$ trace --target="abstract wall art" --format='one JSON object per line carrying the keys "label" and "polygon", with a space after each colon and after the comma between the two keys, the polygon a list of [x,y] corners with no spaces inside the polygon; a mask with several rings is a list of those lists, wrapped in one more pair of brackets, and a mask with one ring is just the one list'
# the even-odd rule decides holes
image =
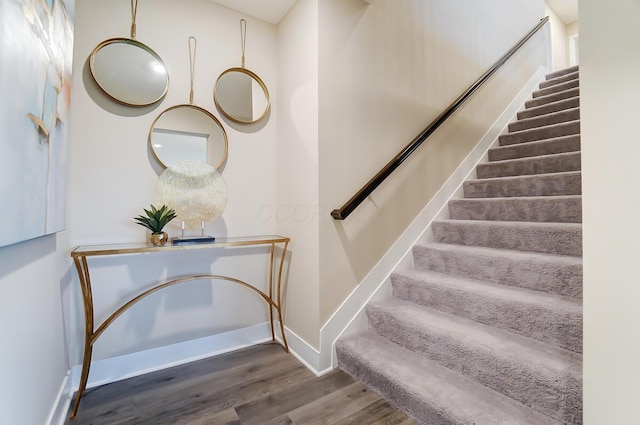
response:
{"label": "abstract wall art", "polygon": [[73,23],[75,0],[0,0],[0,199],[3,219],[0,228],[0,247],[64,230],[65,226],[67,178],[67,155],[73,47]]}

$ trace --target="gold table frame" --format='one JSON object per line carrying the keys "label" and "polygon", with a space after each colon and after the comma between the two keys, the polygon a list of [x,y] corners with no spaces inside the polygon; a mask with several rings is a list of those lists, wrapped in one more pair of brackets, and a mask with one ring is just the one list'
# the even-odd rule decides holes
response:
{"label": "gold table frame", "polygon": [[[268,236],[224,238],[216,238],[215,242],[203,244],[154,246],[149,243],[81,246],[70,252],[77,271],[82,292],[85,323],[85,337],[81,376],[79,386],[70,416],[71,420],[76,417],[81,398],[86,388],[94,343],[115,319],[139,301],[151,294],[169,286],[194,280],[209,279],[225,280],[239,284],[252,290],[262,297],[269,307],[272,342],[275,341],[274,322],[274,308],[277,313],[277,317],[279,321],[283,347],[288,354],[289,349],[284,330],[284,324],[281,306],[282,290],[282,276],[284,261],[290,238],[272,235]],[[87,258],[91,257],[177,251],[241,247],[270,245],[270,262],[268,284],[268,294],[248,283],[232,277],[220,275],[191,275],[173,279],[163,283],[159,283],[127,301],[106,318],[99,326],[95,329],[94,306],[89,268]],[[278,261],[276,257],[276,246],[281,246],[282,250]]]}

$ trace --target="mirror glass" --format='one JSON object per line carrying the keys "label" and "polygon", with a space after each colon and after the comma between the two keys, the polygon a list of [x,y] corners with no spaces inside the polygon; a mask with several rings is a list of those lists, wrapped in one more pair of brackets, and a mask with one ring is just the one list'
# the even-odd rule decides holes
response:
{"label": "mirror glass", "polygon": [[226,161],[228,146],[227,135],[219,120],[208,111],[193,104],[183,104],[171,107],[162,112],[154,121],[149,132],[149,140],[153,153],[162,165],[169,167],[179,161],[189,160],[206,162],[217,169]]}
{"label": "mirror glass", "polygon": [[217,80],[214,89],[214,100],[217,107],[226,117],[235,122],[245,124],[254,123],[261,119],[268,113],[270,106],[269,94],[266,86],[262,80],[254,73],[244,68],[230,68],[223,72]]}
{"label": "mirror glass", "polygon": [[93,51],[90,56],[89,64],[91,75],[100,88],[109,96],[119,102],[131,106],[145,106],[150,105],[163,98],[168,89],[169,78],[167,67],[159,56],[147,46],[135,40],[123,38],[113,38],[100,43]]}

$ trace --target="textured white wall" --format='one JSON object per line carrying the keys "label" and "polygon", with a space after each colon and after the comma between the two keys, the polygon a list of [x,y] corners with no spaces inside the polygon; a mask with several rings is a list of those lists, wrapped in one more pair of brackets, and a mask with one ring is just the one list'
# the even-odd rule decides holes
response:
{"label": "textured white wall", "polygon": [[637,265],[640,251],[640,231],[636,225],[640,201],[640,193],[636,186],[638,170],[640,122],[637,116],[637,101],[640,85],[637,71],[640,67],[640,57],[636,54],[640,46],[640,28],[636,22],[640,12],[640,3],[623,0],[614,0],[606,3],[596,0],[580,0],[580,70],[583,196],[584,256],[584,389],[585,425],[611,424],[630,425],[638,423],[638,393],[637,384],[640,380],[640,309],[637,304],[640,299],[640,270]]}
{"label": "textured white wall", "polygon": [[473,104],[461,111],[424,145],[345,221],[333,221],[328,212],[344,203],[448,105],[544,16],[544,2],[525,0],[462,1],[412,0],[379,0],[370,5],[362,1],[324,0],[319,3],[320,62],[319,89],[320,204],[328,209],[321,218],[321,322],[325,321],[398,238],[526,82],[546,60],[542,32],[522,53],[520,62],[495,77],[492,84],[474,99]]}
{"label": "textured white wall", "polygon": [[[233,124],[221,118],[213,102],[213,84],[222,70],[241,65],[240,18],[247,19],[246,67],[261,76],[276,102],[276,27],[205,0],[140,2],[137,17],[137,39],[155,50],[167,64],[170,74],[170,86],[167,96],[158,106],[136,109],[126,108],[106,99],[96,88],[87,72],[87,60],[92,50],[99,42],[112,37],[128,37],[131,12],[128,0],[101,2],[79,0],[76,9],[76,35],[70,152],[69,223],[70,245],[60,248],[68,251],[77,245],[145,240],[149,233],[131,220],[153,201],[153,191],[160,170],[148,148],[147,137],[152,121],[166,108],[189,101],[189,35],[197,38],[194,103],[210,111],[222,121],[229,137],[229,157],[221,172],[228,186],[229,203],[221,218],[206,228],[207,233],[218,237],[270,234],[275,233],[275,220],[260,216],[261,208],[274,203],[276,167],[276,107],[267,120],[249,127]],[[262,300],[246,289],[224,282],[200,281],[171,288],[151,296],[120,317],[95,345],[94,358],[101,359],[223,332],[263,322],[268,318]],[[259,283],[263,282],[267,270],[263,249],[202,251],[168,256],[163,254],[95,260],[92,267],[97,319],[101,320],[125,298],[137,293],[158,280],[191,272],[224,274]],[[71,365],[79,364],[82,343],[81,308],[76,284],[68,294],[70,307],[69,334]],[[179,228],[171,226],[169,232],[177,235]],[[75,285],[75,270],[69,269]]]}

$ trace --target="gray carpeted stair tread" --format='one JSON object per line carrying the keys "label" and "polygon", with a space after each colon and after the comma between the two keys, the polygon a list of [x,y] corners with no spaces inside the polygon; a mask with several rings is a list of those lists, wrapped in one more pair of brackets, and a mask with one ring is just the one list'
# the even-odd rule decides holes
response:
{"label": "gray carpeted stair tread", "polygon": [[568,74],[576,72],[580,71],[579,70],[579,65],[575,65],[570,67],[555,71],[548,74],[545,77],[546,80],[551,80],[562,76]]}
{"label": "gray carpeted stair tread", "polygon": [[478,164],[476,168],[478,179],[525,175],[531,175],[575,171],[581,171],[581,153],[579,152],[573,152],[544,155],[532,157],[519,158]]}
{"label": "gray carpeted stair tread", "polygon": [[463,183],[464,194],[466,198],[514,197],[535,196],[581,195],[581,171],[565,172],[534,175],[503,177],[468,180]]}
{"label": "gray carpeted stair tread", "polygon": [[499,198],[452,199],[448,202],[449,215],[451,219],[470,220],[493,220],[514,221],[582,223],[582,204],[580,195],[562,196],[521,197]]}
{"label": "gray carpeted stair tread", "polygon": [[339,367],[375,391],[392,404],[421,424],[429,425],[559,425],[560,423],[512,399],[485,387],[473,380],[465,377],[396,344],[370,331],[340,339],[336,344],[336,350]]}
{"label": "gray carpeted stair tread", "polygon": [[580,134],[571,135],[535,141],[521,143],[512,145],[490,148],[488,152],[489,161],[495,161],[521,158],[568,152],[573,152],[580,151]]}
{"label": "gray carpeted stair tread", "polygon": [[508,131],[513,132],[534,128],[536,128],[559,123],[578,120],[580,119],[580,111],[579,106],[575,108],[567,109],[561,111],[553,112],[530,118],[521,119],[513,122],[508,125]]}
{"label": "gray carpeted stair tread", "polygon": [[540,106],[528,108],[518,112],[516,116],[518,120],[531,118],[539,116],[550,113],[562,111],[568,109],[580,107],[579,96],[574,96],[576,97],[572,97],[554,102],[549,103]]}
{"label": "gray carpeted stair tread", "polygon": [[519,251],[503,249],[436,243],[420,243],[413,246],[414,265],[418,269],[427,270],[502,284],[526,288],[554,294],[576,298],[582,298],[582,258],[578,257]]}
{"label": "gray carpeted stair tread", "polygon": [[545,96],[556,93],[579,87],[579,79],[572,79],[572,80],[564,82],[547,87],[536,90],[532,93],[532,97],[535,98]]}
{"label": "gray carpeted stair tread", "polygon": [[579,88],[573,88],[560,92],[550,94],[546,96],[542,96],[525,101],[525,107],[528,108],[535,107],[558,101],[564,99],[571,98],[579,96]]}
{"label": "gray carpeted stair tread", "polygon": [[552,346],[533,339],[466,319],[424,307],[392,297],[384,300],[371,302],[366,306],[370,327],[380,335],[408,349],[435,361],[448,368],[476,380],[485,386],[503,394],[558,420],[575,417],[581,413],[581,382],[582,356],[578,353]]}
{"label": "gray carpeted stair tread", "polygon": [[498,139],[500,147],[520,143],[553,138],[576,134],[580,134],[580,121],[578,120],[571,121],[543,126],[535,128],[512,132],[500,135]]}
{"label": "gray carpeted stair tread", "polygon": [[444,312],[457,315],[483,324],[514,332],[562,348],[582,353],[582,303],[578,300],[553,294],[434,272],[414,269],[393,272],[390,277],[395,297]]}
{"label": "gray carpeted stair tread", "polygon": [[582,226],[578,223],[511,222],[503,221],[468,220],[440,220],[432,223],[433,237],[435,242],[504,249],[538,252],[560,255],[582,256]]}
{"label": "gray carpeted stair tread", "polygon": [[576,70],[563,75],[548,79],[540,83],[539,87],[544,88],[579,78],[579,71]]}

